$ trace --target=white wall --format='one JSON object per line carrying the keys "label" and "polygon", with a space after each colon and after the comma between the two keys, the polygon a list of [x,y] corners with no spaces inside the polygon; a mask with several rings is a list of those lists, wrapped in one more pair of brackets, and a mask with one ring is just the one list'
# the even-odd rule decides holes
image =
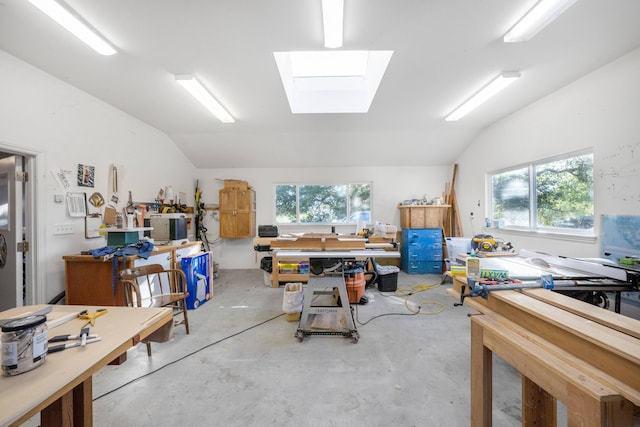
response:
{"label": "white wall", "polygon": [[[471,144],[459,159],[459,173],[456,188],[465,235],[481,233],[485,215],[485,173],[585,148],[593,147],[594,161],[596,235],[599,229],[600,215],[640,215],[640,48],[628,54],[484,130]],[[593,257],[600,255],[599,239],[592,241],[578,241],[512,234],[504,230],[484,230],[494,235],[510,240],[516,247],[540,250],[560,255]],[[475,212],[475,221],[470,220],[470,212]],[[476,205],[481,199],[481,207]]]}
{"label": "white wall", "polygon": [[[347,168],[297,168],[221,169],[199,170],[198,175],[200,186],[203,191],[203,199],[206,204],[218,204],[218,192],[224,185],[215,179],[238,179],[247,181],[255,190],[257,206],[256,218],[257,224],[275,224],[275,183],[305,183],[324,184],[354,182],[372,182],[372,220],[399,226],[400,222],[397,206],[402,200],[416,198],[420,199],[425,195],[429,198],[441,196],[444,191],[446,182],[451,180],[452,168],[447,166],[439,167],[377,167],[356,166]],[[252,248],[252,239],[226,239],[214,247],[214,255],[222,268],[257,268],[255,257]],[[330,232],[330,227],[289,227],[279,227],[280,232]],[[210,240],[215,241],[219,231],[219,225],[209,214],[206,223]],[[337,232],[348,233],[355,232],[355,226],[336,227]],[[366,163],[366,159],[354,158],[354,162]]]}
{"label": "white wall", "polygon": [[[121,193],[131,190],[135,201],[152,201],[159,188],[173,184],[175,191],[187,192],[189,204],[193,205],[195,174],[193,166],[165,134],[0,50],[0,142],[1,147],[40,153],[43,169],[38,171],[36,178],[46,193],[42,200],[46,200],[45,207],[36,213],[38,226],[44,228],[45,241],[38,243],[44,253],[45,264],[36,267],[44,270],[45,302],[64,289],[64,267],[62,256],[82,251],[106,245],[105,238],[84,239],[84,219],[68,217],[65,204],[54,204],[54,194],[64,194],[64,190],[58,187],[50,171],[54,169],[72,170],[73,185],[70,191],[101,192],[106,198],[109,164],[119,164]],[[76,170],[79,163],[95,167],[95,188],[75,186]],[[58,223],[73,223],[74,235],[53,235],[53,226]]]}

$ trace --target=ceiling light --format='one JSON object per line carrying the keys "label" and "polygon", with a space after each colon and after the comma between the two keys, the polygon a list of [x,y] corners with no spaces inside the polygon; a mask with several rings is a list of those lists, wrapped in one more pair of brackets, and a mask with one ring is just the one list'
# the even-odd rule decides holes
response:
{"label": "ceiling light", "polygon": [[576,2],[578,0],[540,0],[504,35],[504,42],[523,42],[529,40]]}
{"label": "ceiling light", "polygon": [[101,55],[112,55],[117,52],[113,47],[99,36],[89,27],[70,12],[54,0],[28,0],[35,6],[47,15]]}
{"label": "ceiling light", "polygon": [[446,121],[454,121],[458,120],[489,99],[512,83],[521,76],[519,72],[504,72],[465,102],[445,118]]}
{"label": "ceiling light", "polygon": [[343,44],[343,22],[344,0],[322,0],[323,25],[324,33],[324,46],[327,48],[340,48]]}
{"label": "ceiling light", "polygon": [[236,121],[219,102],[201,85],[199,81],[195,79],[192,75],[186,74],[178,74],[174,76],[178,83],[203,105],[223,123],[232,123]]}

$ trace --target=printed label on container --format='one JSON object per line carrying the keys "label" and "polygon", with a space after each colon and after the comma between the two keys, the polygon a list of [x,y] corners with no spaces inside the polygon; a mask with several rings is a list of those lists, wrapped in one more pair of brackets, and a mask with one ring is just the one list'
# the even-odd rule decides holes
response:
{"label": "printed label on container", "polygon": [[2,344],[2,365],[7,367],[16,366],[18,361],[18,351],[17,353],[18,343],[16,342],[8,342]]}
{"label": "printed label on container", "polygon": [[47,332],[33,336],[33,360],[34,362],[40,359],[42,355],[46,355],[48,348]]}

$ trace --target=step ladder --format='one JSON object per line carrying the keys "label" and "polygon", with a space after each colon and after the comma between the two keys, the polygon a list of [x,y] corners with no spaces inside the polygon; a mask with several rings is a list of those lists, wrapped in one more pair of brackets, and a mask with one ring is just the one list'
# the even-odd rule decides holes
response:
{"label": "step ladder", "polygon": [[[350,337],[353,343],[358,343],[359,336],[356,328],[343,274],[328,276],[320,276],[310,275],[304,292],[303,307],[295,336],[301,343],[306,335],[332,335]],[[328,327],[317,326],[325,322],[318,322],[318,315],[324,316],[333,316],[335,322]],[[344,324],[340,320],[344,318]]]}

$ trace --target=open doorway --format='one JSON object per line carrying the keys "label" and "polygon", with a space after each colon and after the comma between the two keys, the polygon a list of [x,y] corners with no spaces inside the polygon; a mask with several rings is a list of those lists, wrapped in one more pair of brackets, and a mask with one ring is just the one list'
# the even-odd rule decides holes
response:
{"label": "open doorway", "polygon": [[35,236],[35,187],[34,183],[36,156],[33,154],[7,150],[0,144],[0,311],[18,306],[34,304],[40,300],[39,295],[41,291],[36,284],[37,280],[34,270],[34,255],[37,251],[37,240]]}

